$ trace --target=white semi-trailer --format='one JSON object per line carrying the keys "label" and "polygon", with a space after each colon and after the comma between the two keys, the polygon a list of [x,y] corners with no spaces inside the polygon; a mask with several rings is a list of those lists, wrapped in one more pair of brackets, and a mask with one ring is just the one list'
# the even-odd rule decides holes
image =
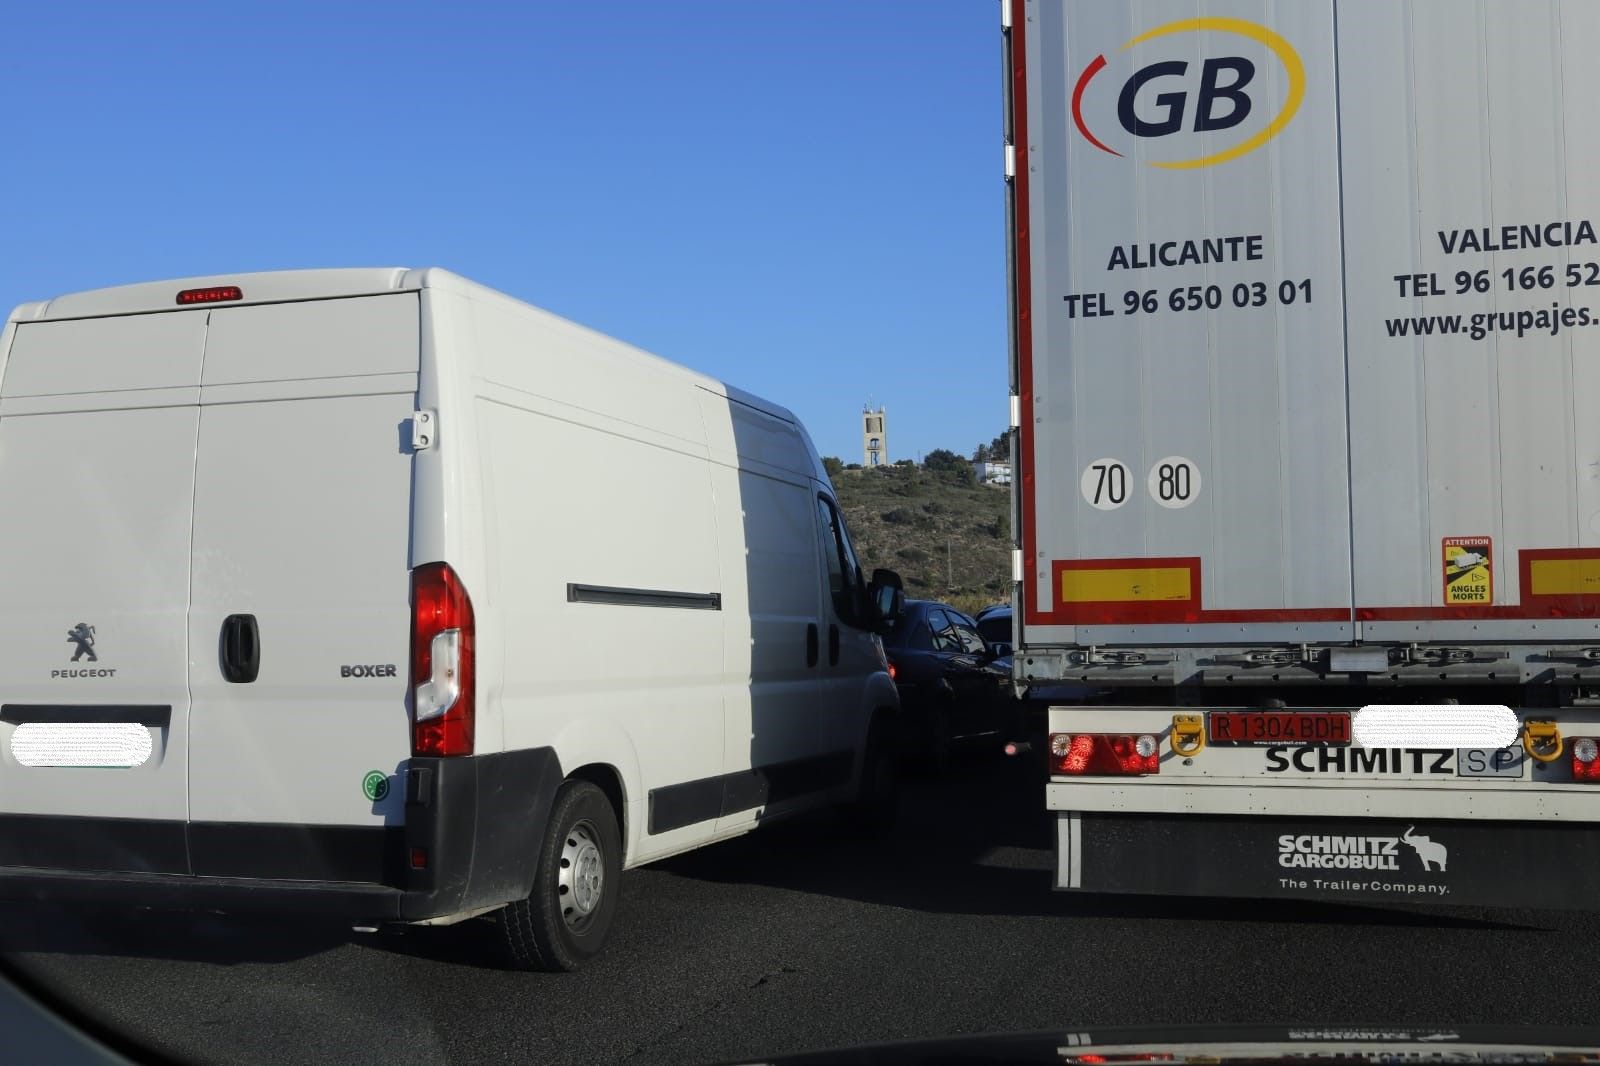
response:
{"label": "white semi-trailer", "polygon": [[1048,711],[1046,804],[1058,817],[1058,887],[1092,891],[1587,907],[1600,864],[1600,332],[1600,130],[1592,111],[1600,92],[1600,4],[1554,0],[1350,2],[1005,0],[1015,451],[1017,683],[1022,687],[1071,682],[1114,695]]}

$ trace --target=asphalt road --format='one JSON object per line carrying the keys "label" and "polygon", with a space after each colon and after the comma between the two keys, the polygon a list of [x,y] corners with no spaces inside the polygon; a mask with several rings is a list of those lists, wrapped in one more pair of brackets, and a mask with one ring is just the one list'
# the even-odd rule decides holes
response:
{"label": "asphalt road", "polygon": [[883,845],[851,842],[828,820],[777,827],[624,875],[621,921],[607,957],[580,974],[553,976],[497,972],[474,960],[497,932],[486,924],[375,937],[289,923],[150,915],[131,921],[14,907],[0,910],[0,945],[13,972],[155,1050],[181,1058],[237,1063],[384,1062],[678,1063],[726,1060],[921,1036],[1146,1022],[1589,1023],[1600,996],[1600,974],[1588,962],[1600,924],[1594,915],[1086,897],[1050,891],[1049,824],[1012,762],[989,758],[961,767],[949,782],[909,784],[902,833]]}

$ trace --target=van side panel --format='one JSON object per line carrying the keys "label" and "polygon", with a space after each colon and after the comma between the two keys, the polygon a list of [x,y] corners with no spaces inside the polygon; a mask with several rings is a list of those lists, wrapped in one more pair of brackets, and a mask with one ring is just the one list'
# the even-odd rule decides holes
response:
{"label": "van side panel", "polygon": [[[762,803],[729,810],[719,823],[719,830],[749,828],[762,816],[802,804],[811,796],[793,791],[816,773],[823,742],[817,710],[820,693],[817,664],[809,656],[810,629],[822,654],[815,516],[799,438],[790,424],[737,401],[702,390],[701,399],[713,463],[718,535],[723,545],[724,584],[742,595],[727,602],[726,678],[727,682],[726,771],[731,774],[759,772]],[[780,787],[774,791],[771,773],[777,771]]]}
{"label": "van side panel", "polygon": [[486,616],[498,630],[504,650],[498,697],[507,750],[553,746],[564,772],[598,760],[620,773],[627,801],[628,862],[632,863],[703,841],[712,832],[721,801],[712,799],[723,764],[722,647],[725,610],[702,429],[691,386],[666,374],[631,373],[623,347],[545,316],[488,301],[468,300],[480,397],[472,411],[484,483]]}
{"label": "van side panel", "polygon": [[597,426],[630,427],[626,432],[651,440],[657,435],[674,439],[676,446],[703,457],[705,442],[696,404],[695,376],[688,371],[625,344],[555,316],[474,286],[469,300],[470,335],[460,338],[471,345],[472,372],[485,382],[553,400],[597,415]]}
{"label": "van side panel", "polygon": [[[489,581],[506,650],[501,703],[508,749],[555,745],[564,768],[573,769],[587,733],[603,730],[628,737],[639,775],[637,795],[651,803],[651,792],[714,779],[722,767],[721,647],[724,621],[705,460],[564,419],[484,398],[477,409],[482,448],[492,485]],[[709,826],[677,825],[658,808],[685,794],[668,792],[643,813],[653,840],[639,843],[639,857],[684,835],[703,835]]]}

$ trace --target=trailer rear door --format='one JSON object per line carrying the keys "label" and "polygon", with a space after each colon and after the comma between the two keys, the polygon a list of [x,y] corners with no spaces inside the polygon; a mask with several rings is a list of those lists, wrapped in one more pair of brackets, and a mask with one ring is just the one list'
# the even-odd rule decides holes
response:
{"label": "trailer rear door", "polygon": [[1272,5],[1270,26],[1261,25],[1261,4],[1225,3],[1173,3],[1116,4],[1069,0],[1014,5],[1012,21],[1021,519],[1026,642],[1030,644],[1167,643],[1346,640],[1353,634],[1336,109],[1332,4]]}
{"label": "trailer rear door", "polygon": [[1450,4],[1262,4],[1237,0],[1118,4],[1066,0],[1012,5],[1017,374],[1024,623],[1026,644],[1191,644],[1344,641],[1593,641],[1600,630],[1600,435],[1583,403],[1600,388],[1600,196],[1589,177],[1600,162],[1600,129],[1592,120],[1600,14],[1591,3],[1490,0],[1463,12]]}

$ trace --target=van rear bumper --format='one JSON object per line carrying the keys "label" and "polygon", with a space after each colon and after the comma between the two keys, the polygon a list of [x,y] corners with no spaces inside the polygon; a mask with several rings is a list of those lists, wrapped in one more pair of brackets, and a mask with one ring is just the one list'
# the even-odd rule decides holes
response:
{"label": "van rear bumper", "polygon": [[0,814],[0,898],[186,910],[302,912],[379,920],[415,921],[490,907],[527,896],[552,800],[563,774],[552,749],[544,748],[459,758],[413,758],[404,770],[405,824],[373,827],[214,823]]}

